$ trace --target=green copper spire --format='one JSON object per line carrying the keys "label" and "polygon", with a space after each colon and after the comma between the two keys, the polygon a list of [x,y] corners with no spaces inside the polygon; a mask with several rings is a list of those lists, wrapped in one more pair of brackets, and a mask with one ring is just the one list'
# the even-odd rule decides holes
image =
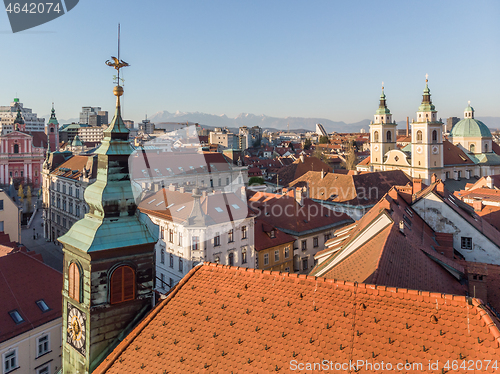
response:
{"label": "green copper spire", "polygon": [[124,89],[120,86],[115,86],[114,93],[117,98],[115,114],[110,126],[104,131],[104,137],[100,146],[95,152],[98,158],[97,165],[98,165],[96,182],[89,186],[85,191],[84,198],[89,207],[89,211],[82,220],[76,222],[66,235],[58,239],[61,243],[75,247],[86,252],[93,252],[116,248],[152,243],[156,241],[145,225],[139,218],[130,179],[128,159],[133,150],[128,139],[129,131],[125,126],[121,117],[120,98]]}
{"label": "green copper spire", "polygon": [[49,120],[48,123],[49,124],[53,124],[58,125],[58,121],[55,114],[54,103],[52,103],[51,115]]}
{"label": "green copper spire", "polygon": [[386,101],[386,95],[385,97],[383,82],[382,84],[382,91],[380,97],[379,107],[376,112],[377,115],[381,115],[390,114],[390,110],[387,108]]}
{"label": "green copper spire", "polygon": [[421,112],[435,112],[435,107],[432,103],[431,97],[430,90],[428,86],[428,76],[426,73],[426,83],[425,88],[423,92],[423,97],[421,105],[419,107],[418,111]]}
{"label": "green copper spire", "polygon": [[17,115],[14,121],[15,131],[19,131],[19,125],[24,125],[25,122],[24,121],[23,117],[22,117],[20,108],[18,107],[17,111]]}

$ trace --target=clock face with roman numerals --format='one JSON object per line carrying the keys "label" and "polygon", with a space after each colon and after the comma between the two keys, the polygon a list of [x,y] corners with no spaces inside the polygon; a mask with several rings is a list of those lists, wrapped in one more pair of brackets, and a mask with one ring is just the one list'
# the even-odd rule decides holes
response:
{"label": "clock face with roman numerals", "polygon": [[80,353],[85,356],[86,350],[86,315],[70,303],[68,301],[67,306],[67,342],[75,348]]}

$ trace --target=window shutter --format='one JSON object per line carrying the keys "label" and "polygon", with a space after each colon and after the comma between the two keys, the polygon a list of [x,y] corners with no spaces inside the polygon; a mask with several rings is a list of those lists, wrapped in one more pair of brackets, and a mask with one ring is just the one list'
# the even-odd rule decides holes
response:
{"label": "window shutter", "polygon": [[123,272],[124,272],[123,276],[124,280],[123,285],[123,301],[132,300],[134,299],[135,289],[135,281],[134,272],[132,268],[128,267],[123,267]]}
{"label": "window shutter", "polygon": [[113,272],[111,280],[111,304],[122,302],[122,293],[123,273],[123,269],[124,268],[120,267]]}
{"label": "window shutter", "polygon": [[114,304],[135,299],[135,275],[134,271],[131,267],[127,266],[121,266],[114,271],[111,278],[111,283],[110,300],[111,304]]}
{"label": "window shutter", "polygon": [[80,302],[80,273],[78,268],[76,264],[75,263],[71,263],[69,269],[69,291],[68,289],[69,297],[71,298],[78,302]]}

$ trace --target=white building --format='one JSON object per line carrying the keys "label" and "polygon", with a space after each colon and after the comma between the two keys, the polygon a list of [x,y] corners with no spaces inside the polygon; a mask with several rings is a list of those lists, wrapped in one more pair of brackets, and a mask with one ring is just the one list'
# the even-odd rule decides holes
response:
{"label": "white building", "polygon": [[84,199],[84,192],[87,186],[93,183],[96,179],[97,167],[97,156],[72,155],[68,152],[54,152],[49,154],[48,158],[44,163],[42,172],[43,188],[43,202],[44,236],[47,241],[54,241],[59,237],[65,234],[74,223],[84,217],[85,213],[90,210]]}
{"label": "white building", "polygon": [[222,193],[208,194],[204,191],[201,195],[196,189],[192,193],[185,193],[183,188],[178,190],[173,188],[160,190],[156,193],[145,198],[139,205],[139,209],[150,217],[151,221],[157,225],[159,230],[159,239],[156,245],[156,289],[161,292],[168,290],[190,271],[194,266],[205,261],[214,262],[234,266],[255,268],[254,223],[254,218],[249,215],[245,196],[232,193]]}
{"label": "white building", "polygon": [[101,142],[103,138],[103,128],[100,126],[90,126],[86,127],[80,127],[78,130],[78,135],[81,141],[84,142]]}
{"label": "white building", "polygon": [[51,374],[57,372],[61,368],[62,314],[62,274],[44,264],[37,255],[31,255],[23,251],[0,254],[0,286],[1,301],[0,306],[0,345],[1,373]]}
{"label": "white building", "polygon": [[19,98],[14,98],[14,101],[8,106],[0,106],[0,135],[6,135],[14,130],[14,120],[16,119],[18,107],[21,111],[21,114],[25,123],[27,132],[45,132],[45,118],[38,118],[36,113],[32,113],[32,109],[26,108],[23,105],[19,100]]}
{"label": "white building", "polygon": [[101,107],[92,107],[88,106],[90,107],[82,107],[82,112],[80,112],[80,116],[79,123],[82,124],[89,124],[89,122],[90,116],[99,114],[97,113],[101,111]]}
{"label": "white building", "polygon": [[322,124],[316,124],[316,134],[319,136],[328,136],[328,135]]}

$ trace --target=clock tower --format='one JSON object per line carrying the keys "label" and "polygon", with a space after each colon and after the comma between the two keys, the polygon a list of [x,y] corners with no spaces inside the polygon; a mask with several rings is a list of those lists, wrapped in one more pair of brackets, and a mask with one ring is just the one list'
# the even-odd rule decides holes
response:
{"label": "clock tower", "polygon": [[396,148],[396,130],[397,124],[392,119],[392,115],[386,104],[386,97],[384,92],[384,88],[382,85],[382,92],[380,96],[379,108],[377,110],[374,116],[374,120],[370,125],[370,163],[372,166],[374,171],[384,170],[384,158],[387,152]]}
{"label": "clock tower", "polygon": [[430,90],[428,86],[428,80],[426,74],[426,85],[423,94],[422,102],[417,112],[417,121],[412,121],[411,132],[411,146],[412,174],[413,178],[422,178],[423,182],[429,185],[431,176],[434,173],[441,177],[444,162],[443,159],[443,136],[442,131],[443,127],[443,123],[437,119],[437,112],[431,98]]}
{"label": "clock tower", "polygon": [[[101,146],[96,150],[98,167],[96,181],[84,191],[84,197],[90,209],[84,218],[74,224],[66,234],[58,239],[63,245],[64,258],[63,269],[63,321],[62,366],[64,374],[87,374],[92,372],[97,366],[152,307],[154,294],[154,246],[157,240],[147,227],[152,224],[148,217],[139,213],[135,201],[130,179],[128,160],[132,150],[128,140],[129,132],[121,118],[120,99],[124,89],[118,84],[114,89],[114,94],[117,98],[115,115],[110,125],[105,131]],[[118,69],[128,65],[116,58],[114,63],[106,63]]]}

